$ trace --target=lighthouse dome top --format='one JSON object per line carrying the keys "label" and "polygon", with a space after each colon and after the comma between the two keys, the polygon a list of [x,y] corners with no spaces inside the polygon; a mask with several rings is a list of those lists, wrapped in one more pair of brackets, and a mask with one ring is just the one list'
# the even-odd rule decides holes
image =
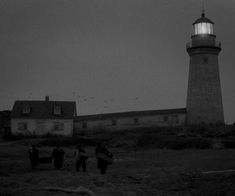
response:
{"label": "lighthouse dome top", "polygon": [[209,19],[205,17],[205,13],[203,12],[200,18],[196,20],[193,24],[193,28],[194,30],[193,35],[214,35],[214,31],[213,28],[214,22],[213,22]]}
{"label": "lighthouse dome top", "polygon": [[200,18],[199,18],[192,24],[194,25],[198,23],[209,23],[214,24],[214,22],[209,19],[205,17],[205,13],[202,13]]}

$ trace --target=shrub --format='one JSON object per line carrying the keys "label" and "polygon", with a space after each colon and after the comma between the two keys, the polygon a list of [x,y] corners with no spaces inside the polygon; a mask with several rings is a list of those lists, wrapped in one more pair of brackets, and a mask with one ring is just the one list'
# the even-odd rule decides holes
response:
{"label": "shrub", "polygon": [[158,134],[145,133],[141,135],[140,135],[137,140],[136,146],[139,147],[149,147],[162,148],[163,146],[162,139],[164,138]]}
{"label": "shrub", "polygon": [[208,139],[202,138],[198,138],[194,137],[190,138],[185,138],[179,137],[172,135],[148,134],[144,134],[138,138],[137,145],[139,147],[150,147],[159,148],[178,149],[184,149],[188,148],[203,149],[210,148],[212,143],[212,141]]}
{"label": "shrub", "polygon": [[231,139],[226,139],[222,141],[222,145],[223,144],[225,148],[235,148],[235,138],[229,138]]}
{"label": "shrub", "polygon": [[63,146],[74,146],[80,144],[88,146],[95,146],[99,143],[105,140],[103,138],[87,137],[57,137],[55,138],[48,138],[44,139],[39,142],[40,145],[50,146],[54,146],[58,145]]}
{"label": "shrub", "polygon": [[17,134],[9,134],[4,136],[4,140],[11,141],[15,141],[19,140],[26,139],[36,138],[38,136],[33,135],[29,134],[31,135]]}

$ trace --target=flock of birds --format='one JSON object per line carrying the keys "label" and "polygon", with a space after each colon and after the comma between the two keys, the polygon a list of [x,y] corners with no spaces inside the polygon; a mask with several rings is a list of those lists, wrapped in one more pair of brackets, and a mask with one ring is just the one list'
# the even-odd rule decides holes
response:
{"label": "flock of birds", "polygon": [[[72,92],[72,94],[73,100],[77,100],[79,102],[80,106],[84,106],[88,104],[90,104],[94,105],[93,102],[100,103],[95,105],[99,105],[99,107],[96,107],[95,109],[96,113],[97,111],[104,112],[103,110],[105,110],[112,109],[112,105],[113,106],[118,103],[116,99],[114,98],[110,98],[99,100],[95,97],[94,96],[90,96],[80,95],[75,92]],[[133,97],[128,99],[128,103],[132,103],[131,106],[133,107],[137,106],[140,99],[139,97]],[[55,93],[57,94],[48,94],[48,96],[53,97],[63,97],[65,96]],[[34,93],[30,92],[27,97],[28,100],[32,100],[33,96],[33,94]],[[128,111],[128,108],[124,108],[127,109]]]}
{"label": "flock of birds", "polygon": [[[109,98],[107,99],[101,100],[99,105],[103,105],[101,106],[103,109],[107,109],[112,106],[115,105],[115,101],[117,101],[113,98]],[[93,101],[95,101],[95,97],[91,97],[83,96],[80,95],[78,96],[77,97],[80,104],[89,104]],[[133,106],[136,106],[138,104],[139,98],[140,97],[134,97],[133,99],[132,97],[130,101],[134,102],[133,103],[132,107]],[[100,109],[96,108],[96,111]]]}

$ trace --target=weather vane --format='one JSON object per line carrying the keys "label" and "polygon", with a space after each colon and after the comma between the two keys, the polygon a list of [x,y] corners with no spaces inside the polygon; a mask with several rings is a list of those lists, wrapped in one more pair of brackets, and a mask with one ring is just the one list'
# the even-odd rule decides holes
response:
{"label": "weather vane", "polygon": [[205,7],[204,0],[202,0],[202,16],[206,15],[205,14]]}

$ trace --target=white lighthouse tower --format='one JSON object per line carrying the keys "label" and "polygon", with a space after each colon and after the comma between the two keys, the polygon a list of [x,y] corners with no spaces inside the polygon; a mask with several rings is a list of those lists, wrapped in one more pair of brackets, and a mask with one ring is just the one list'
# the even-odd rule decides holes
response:
{"label": "white lighthouse tower", "polygon": [[187,99],[187,125],[196,125],[203,124],[207,125],[224,124],[224,117],[222,100],[220,79],[219,72],[218,56],[221,50],[221,43],[216,40],[216,36],[214,32],[214,23],[209,19],[205,17],[205,13],[203,12],[200,18],[196,20],[193,24],[193,33],[191,37],[191,41],[186,45],[187,51],[190,57],[189,70],[188,86]]}

